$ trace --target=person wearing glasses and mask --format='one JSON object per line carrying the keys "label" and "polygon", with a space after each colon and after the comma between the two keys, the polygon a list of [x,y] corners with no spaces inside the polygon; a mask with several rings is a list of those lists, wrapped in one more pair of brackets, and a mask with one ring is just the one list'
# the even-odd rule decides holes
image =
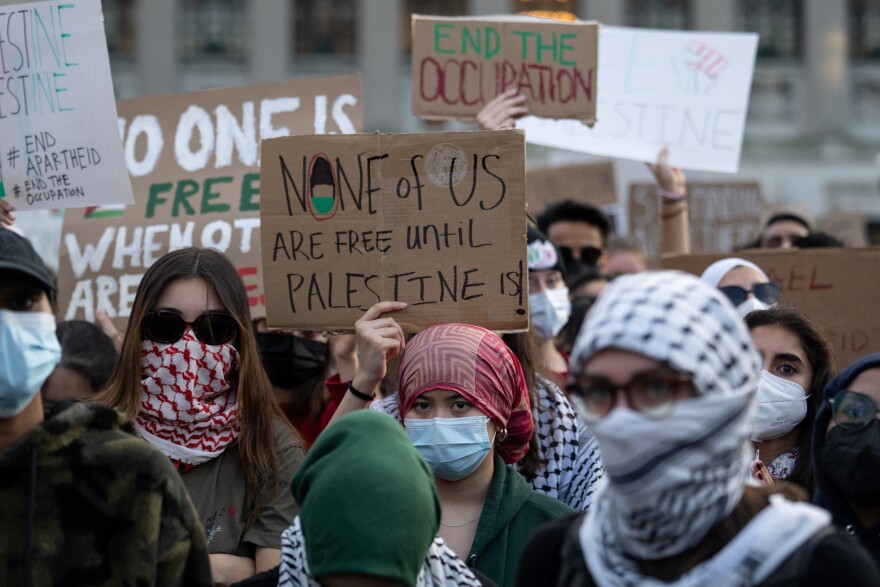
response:
{"label": "person wearing glasses and mask", "polygon": [[301,440],[280,411],[263,367],[253,332],[245,288],[235,268],[222,253],[212,249],[189,247],[166,254],[146,271],[137,291],[117,366],[99,400],[131,417],[141,437],[166,454],[180,473],[204,527],[215,583],[229,583],[274,567],[280,561],[280,537],[299,510],[286,486],[305,456]]}
{"label": "person wearing glasses and mask", "polygon": [[565,200],[547,207],[537,218],[537,227],[559,250],[563,262],[567,269],[567,277],[572,280],[587,270],[602,270],[607,260],[605,253],[606,246],[611,233],[611,222],[602,211],[591,205],[569,200]]}
{"label": "person wearing glasses and mask", "polygon": [[720,290],[731,302],[736,308],[738,314],[743,318],[751,311],[768,309],[778,302],[780,291],[779,284],[771,282],[766,273],[757,265],[744,259],[734,257],[719,260],[707,267],[700,277],[703,282]]}
{"label": "person wearing glasses and mask", "polygon": [[550,524],[534,534],[521,559],[518,585],[678,586],[878,585],[880,577],[868,554],[851,538],[833,528],[830,515],[820,508],[784,497],[804,494],[791,485],[772,489],[747,484],[747,470],[753,454],[749,439],[761,361],[743,322],[721,292],[684,273],[665,270],[620,277],[607,288],[592,310],[572,352],[570,396],[598,440],[607,474],[586,515]]}
{"label": "person wearing glasses and mask", "polygon": [[813,457],[817,486],[814,502],[830,511],[835,524],[856,537],[873,556],[876,565],[880,569],[880,353],[874,353],[858,360],[842,372],[826,386],[813,431]]}

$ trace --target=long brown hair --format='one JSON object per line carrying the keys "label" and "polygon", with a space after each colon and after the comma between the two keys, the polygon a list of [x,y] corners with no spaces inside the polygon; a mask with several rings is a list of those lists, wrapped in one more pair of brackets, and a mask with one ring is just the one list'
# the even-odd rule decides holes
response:
{"label": "long brown hair", "polygon": [[[530,403],[534,413],[538,408],[540,400],[538,394],[538,385],[536,377],[537,345],[535,338],[530,331],[514,333],[506,333],[501,336],[503,340],[520,362],[529,394]],[[519,472],[530,482],[534,480],[539,466],[543,464],[538,451],[538,440],[537,436],[538,426],[536,422],[527,452],[519,462]]]}
{"label": "long brown hair", "polygon": [[788,479],[800,485],[811,495],[815,492],[815,479],[812,463],[811,439],[815,417],[822,399],[822,391],[836,373],[836,364],[832,345],[819,326],[803,311],[787,305],[781,305],[770,309],[753,311],[746,316],[745,321],[750,331],[763,326],[777,326],[797,337],[801,346],[812,369],[812,379],[806,391],[810,397],[807,414],[801,425],[801,432],[798,443],[799,457],[795,466]]}
{"label": "long brown hair", "polygon": [[[138,288],[127,329],[116,367],[106,387],[96,399],[123,412],[133,419],[138,415],[141,390],[141,357],[142,325],[146,314],[154,310],[160,297],[168,285],[179,279],[196,277],[206,282],[218,296],[224,307],[237,321],[238,333],[234,344],[239,353],[239,367],[235,381],[240,422],[240,435],[237,441],[239,448],[241,465],[245,475],[249,514],[255,514],[261,509],[263,492],[267,479],[275,479],[275,493],[279,487],[277,449],[273,432],[273,417],[278,415],[278,421],[287,422],[277,404],[270,383],[262,365],[252,328],[247,295],[242,281],[234,267],[223,254],[213,249],[190,247],[171,252],[162,257],[147,270]],[[250,526],[253,516],[248,514],[246,526]]]}

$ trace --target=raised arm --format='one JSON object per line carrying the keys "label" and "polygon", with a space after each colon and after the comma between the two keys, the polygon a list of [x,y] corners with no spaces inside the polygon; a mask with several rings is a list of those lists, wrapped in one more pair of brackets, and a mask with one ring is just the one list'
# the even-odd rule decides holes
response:
{"label": "raised arm", "polygon": [[658,186],[661,201],[660,212],[660,218],[662,229],[661,254],[690,254],[689,222],[686,179],[683,171],[679,168],[669,166],[667,162],[669,148],[665,147],[659,152],[656,163],[647,165],[653,175]]}

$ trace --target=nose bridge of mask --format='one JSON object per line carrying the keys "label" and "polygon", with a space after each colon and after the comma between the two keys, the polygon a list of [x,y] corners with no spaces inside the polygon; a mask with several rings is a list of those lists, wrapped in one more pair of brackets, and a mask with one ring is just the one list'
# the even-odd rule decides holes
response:
{"label": "nose bridge of mask", "polygon": [[765,370],[762,370],[759,382],[759,391],[757,400],[759,404],[766,403],[773,403],[799,401],[804,401],[809,397],[801,385],[793,381],[782,378],[771,373]]}

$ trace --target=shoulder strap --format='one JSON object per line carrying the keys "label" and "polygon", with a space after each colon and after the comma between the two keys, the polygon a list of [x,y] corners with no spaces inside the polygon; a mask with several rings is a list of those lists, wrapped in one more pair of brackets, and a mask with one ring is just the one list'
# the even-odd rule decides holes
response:
{"label": "shoulder strap", "polygon": [[588,571],[579,539],[579,532],[584,520],[585,512],[573,518],[566,531],[559,553],[560,565],[556,583],[557,587],[578,587],[594,584]]}

